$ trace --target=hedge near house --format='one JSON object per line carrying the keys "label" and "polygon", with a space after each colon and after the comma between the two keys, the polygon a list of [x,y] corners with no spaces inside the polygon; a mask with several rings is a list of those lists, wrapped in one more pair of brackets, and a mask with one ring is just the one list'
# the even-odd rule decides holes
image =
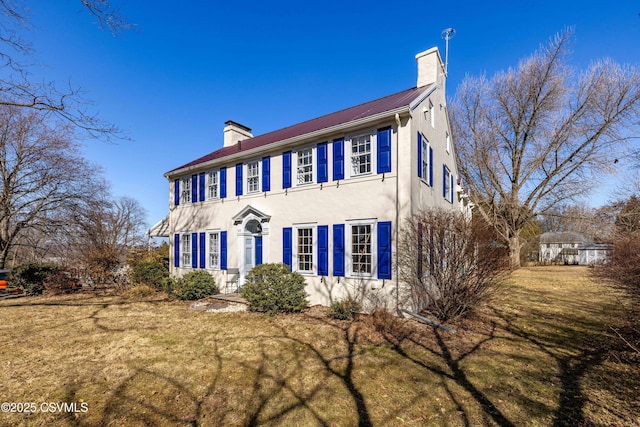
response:
{"label": "hedge near house", "polygon": [[247,276],[246,282],[241,289],[241,294],[248,302],[250,311],[272,314],[298,312],[308,305],[307,296],[305,289],[306,284],[303,276],[296,272],[290,272],[287,265],[281,263],[273,264],[264,264],[254,267]]}

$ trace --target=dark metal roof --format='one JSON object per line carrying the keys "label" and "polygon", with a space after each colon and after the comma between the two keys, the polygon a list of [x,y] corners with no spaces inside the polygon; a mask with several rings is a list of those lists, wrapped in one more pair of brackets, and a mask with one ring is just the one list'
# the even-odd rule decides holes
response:
{"label": "dark metal roof", "polygon": [[425,86],[420,88],[413,88],[342,110],[284,128],[251,138],[243,140],[240,144],[221,148],[197,159],[172,170],[168,174],[184,168],[190,167],[216,159],[220,159],[240,152],[249,150],[324,129],[343,124],[407,106],[429,87]]}
{"label": "dark metal roof", "polygon": [[584,235],[574,232],[546,232],[540,235],[540,243],[587,243],[589,240]]}

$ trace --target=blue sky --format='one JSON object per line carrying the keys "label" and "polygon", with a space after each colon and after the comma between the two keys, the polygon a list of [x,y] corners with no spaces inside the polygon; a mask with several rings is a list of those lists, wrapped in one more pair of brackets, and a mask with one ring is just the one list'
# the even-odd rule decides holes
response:
{"label": "blue sky", "polygon": [[464,75],[488,74],[512,66],[566,26],[575,26],[572,64],[583,69],[590,61],[608,56],[621,63],[640,64],[640,1],[440,1],[346,1],[326,0],[322,2],[278,1],[211,2],[207,1],[137,1],[111,0],[137,28],[116,37],[99,29],[77,0],[29,0],[30,12],[34,27],[27,33],[41,65],[34,73],[63,86],[69,83],[83,89],[102,118],[125,130],[131,140],[110,144],[87,139],[84,156],[102,166],[116,196],[132,196],[149,211],[150,226],[167,215],[169,196],[165,172],[221,147],[224,122],[230,119],[250,127],[256,135],[412,87],[416,79],[415,54],[436,45],[443,51],[442,29],[455,27],[457,36],[450,42],[448,94],[451,98]]}

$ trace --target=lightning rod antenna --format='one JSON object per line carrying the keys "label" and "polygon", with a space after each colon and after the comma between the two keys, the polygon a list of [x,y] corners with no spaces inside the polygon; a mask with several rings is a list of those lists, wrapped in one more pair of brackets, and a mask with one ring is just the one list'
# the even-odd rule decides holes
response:
{"label": "lightning rod antenna", "polygon": [[445,41],[445,74],[449,73],[448,72],[448,50],[449,40],[453,38],[455,36],[456,32],[457,31],[453,28],[450,27],[445,29],[441,32],[441,36]]}

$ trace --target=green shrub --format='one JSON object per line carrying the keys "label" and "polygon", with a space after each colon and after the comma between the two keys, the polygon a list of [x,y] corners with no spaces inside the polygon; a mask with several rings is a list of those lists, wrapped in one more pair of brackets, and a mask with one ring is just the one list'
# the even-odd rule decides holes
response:
{"label": "green shrub", "polygon": [[132,279],[135,284],[151,286],[161,291],[162,289],[163,280],[169,277],[169,270],[161,261],[142,261],[134,266],[132,274]]}
{"label": "green shrub", "polygon": [[170,277],[165,277],[167,278],[162,279],[160,283],[160,290],[170,295],[171,295],[176,287],[176,280]]}
{"label": "green shrub", "polygon": [[328,315],[329,317],[340,320],[348,320],[352,319],[360,312],[362,307],[356,300],[349,296],[347,299],[341,300],[336,301],[331,304]]}
{"label": "green shrub", "polygon": [[174,286],[173,293],[178,299],[185,300],[195,300],[204,298],[218,293],[218,289],[212,276],[205,271],[200,270],[191,272],[179,279],[175,281]]}
{"label": "green shrub", "polygon": [[249,302],[249,311],[261,312],[273,315],[279,313],[299,312],[308,305],[304,278],[298,273],[292,273],[286,264],[263,264],[255,267],[248,273],[246,282],[240,290],[241,296]]}
{"label": "green shrub", "polygon": [[61,269],[57,266],[52,264],[27,264],[16,267],[10,272],[10,282],[14,286],[20,288],[28,295],[41,295],[45,290],[45,286],[44,282],[47,277],[56,273]]}

